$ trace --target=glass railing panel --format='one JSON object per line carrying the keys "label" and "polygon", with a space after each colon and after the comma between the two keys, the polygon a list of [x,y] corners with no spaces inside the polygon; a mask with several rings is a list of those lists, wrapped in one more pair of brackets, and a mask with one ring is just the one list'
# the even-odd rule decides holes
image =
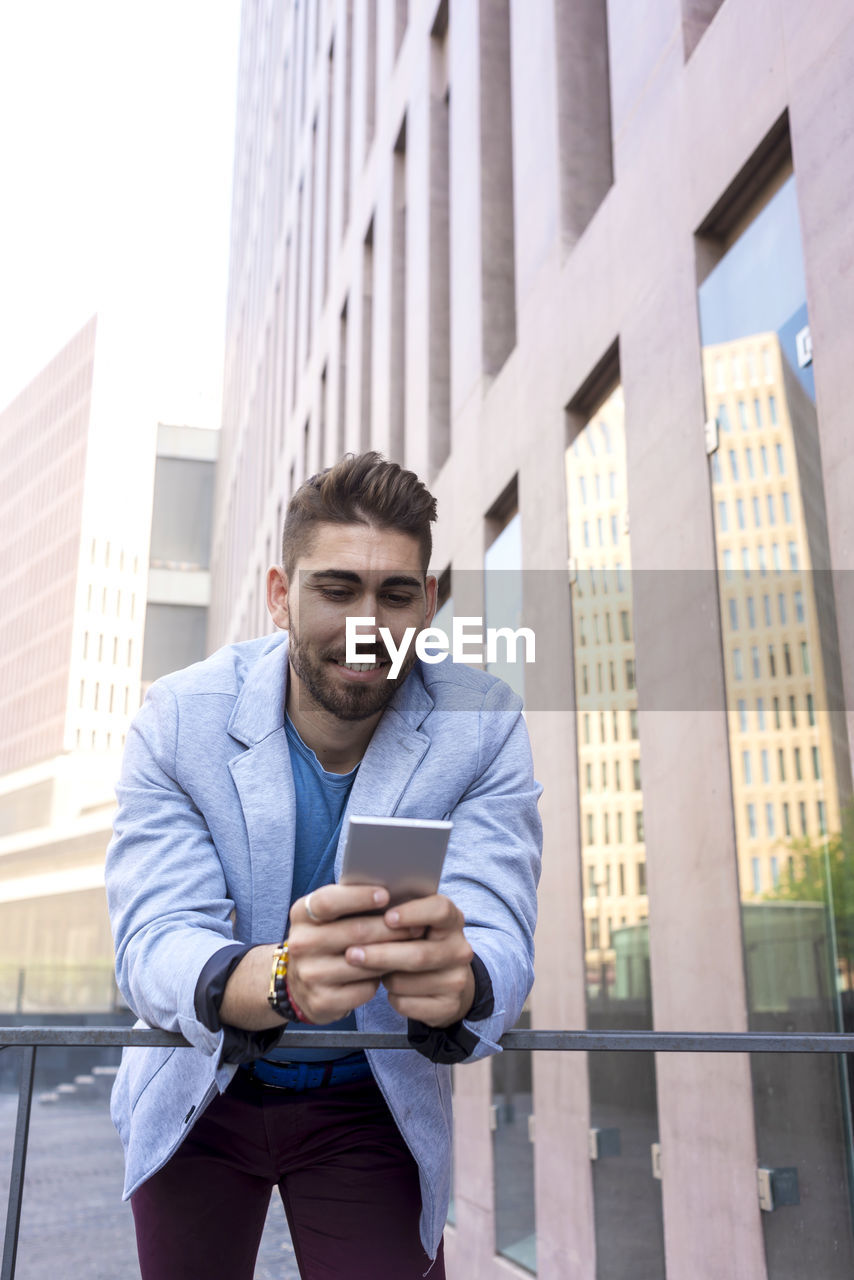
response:
{"label": "glass railing panel", "polygon": [[[491,1059],[492,1079],[492,1098],[491,1121],[493,1132],[493,1160],[495,1195],[496,1251],[531,1272],[536,1272],[536,1228],[534,1194],[533,1100],[532,1085],[532,1054],[529,1050],[500,1053]],[[517,1024],[520,1029],[530,1028],[530,1014],[526,1008]]]}

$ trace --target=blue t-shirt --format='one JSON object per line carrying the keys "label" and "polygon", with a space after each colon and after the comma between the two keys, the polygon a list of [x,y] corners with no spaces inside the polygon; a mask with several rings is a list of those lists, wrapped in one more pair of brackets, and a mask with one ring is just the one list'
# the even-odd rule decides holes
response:
{"label": "blue t-shirt", "polygon": [[[291,902],[334,881],[334,863],[346,806],[359,765],[345,775],[325,771],[314,752],[302,741],[290,718],[286,714],[285,727],[294,782],[296,805],[296,828]],[[348,1050],[295,1049],[290,1037],[303,1029],[318,1029],[301,1023],[292,1023],[288,1025],[285,1044],[265,1055],[269,1058],[290,1061],[325,1061],[348,1055]],[[351,1013],[347,1017],[326,1025],[322,1029],[356,1030],[355,1014]]]}

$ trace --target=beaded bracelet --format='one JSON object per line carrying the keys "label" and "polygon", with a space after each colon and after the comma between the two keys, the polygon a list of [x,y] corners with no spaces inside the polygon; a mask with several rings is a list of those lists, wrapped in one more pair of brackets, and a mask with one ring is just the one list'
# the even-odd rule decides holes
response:
{"label": "beaded bracelet", "polygon": [[302,1020],[291,1002],[287,982],[288,958],[288,942],[283,942],[274,952],[269,988],[267,998],[269,1004],[274,1011],[289,1022]]}

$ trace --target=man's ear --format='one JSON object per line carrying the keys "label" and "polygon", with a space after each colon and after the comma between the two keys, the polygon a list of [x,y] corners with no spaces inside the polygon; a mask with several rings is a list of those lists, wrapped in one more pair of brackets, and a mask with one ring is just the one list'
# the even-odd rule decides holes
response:
{"label": "man's ear", "polygon": [[435,575],[428,575],[426,581],[426,596],[427,600],[426,621],[426,626],[430,627],[437,610],[438,588],[438,581]]}
{"label": "man's ear", "polygon": [[289,626],[289,582],[283,568],[277,565],[273,565],[268,569],[266,582],[267,590],[267,607],[273,621],[280,630],[287,630]]}

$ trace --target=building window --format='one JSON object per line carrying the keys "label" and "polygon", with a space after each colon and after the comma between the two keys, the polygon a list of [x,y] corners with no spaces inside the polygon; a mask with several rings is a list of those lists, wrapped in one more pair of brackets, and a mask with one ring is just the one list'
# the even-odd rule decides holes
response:
{"label": "building window", "polygon": [[756,839],[756,822],[755,805],[752,803],[748,803],[747,808],[747,818],[749,835],[751,839]]}

